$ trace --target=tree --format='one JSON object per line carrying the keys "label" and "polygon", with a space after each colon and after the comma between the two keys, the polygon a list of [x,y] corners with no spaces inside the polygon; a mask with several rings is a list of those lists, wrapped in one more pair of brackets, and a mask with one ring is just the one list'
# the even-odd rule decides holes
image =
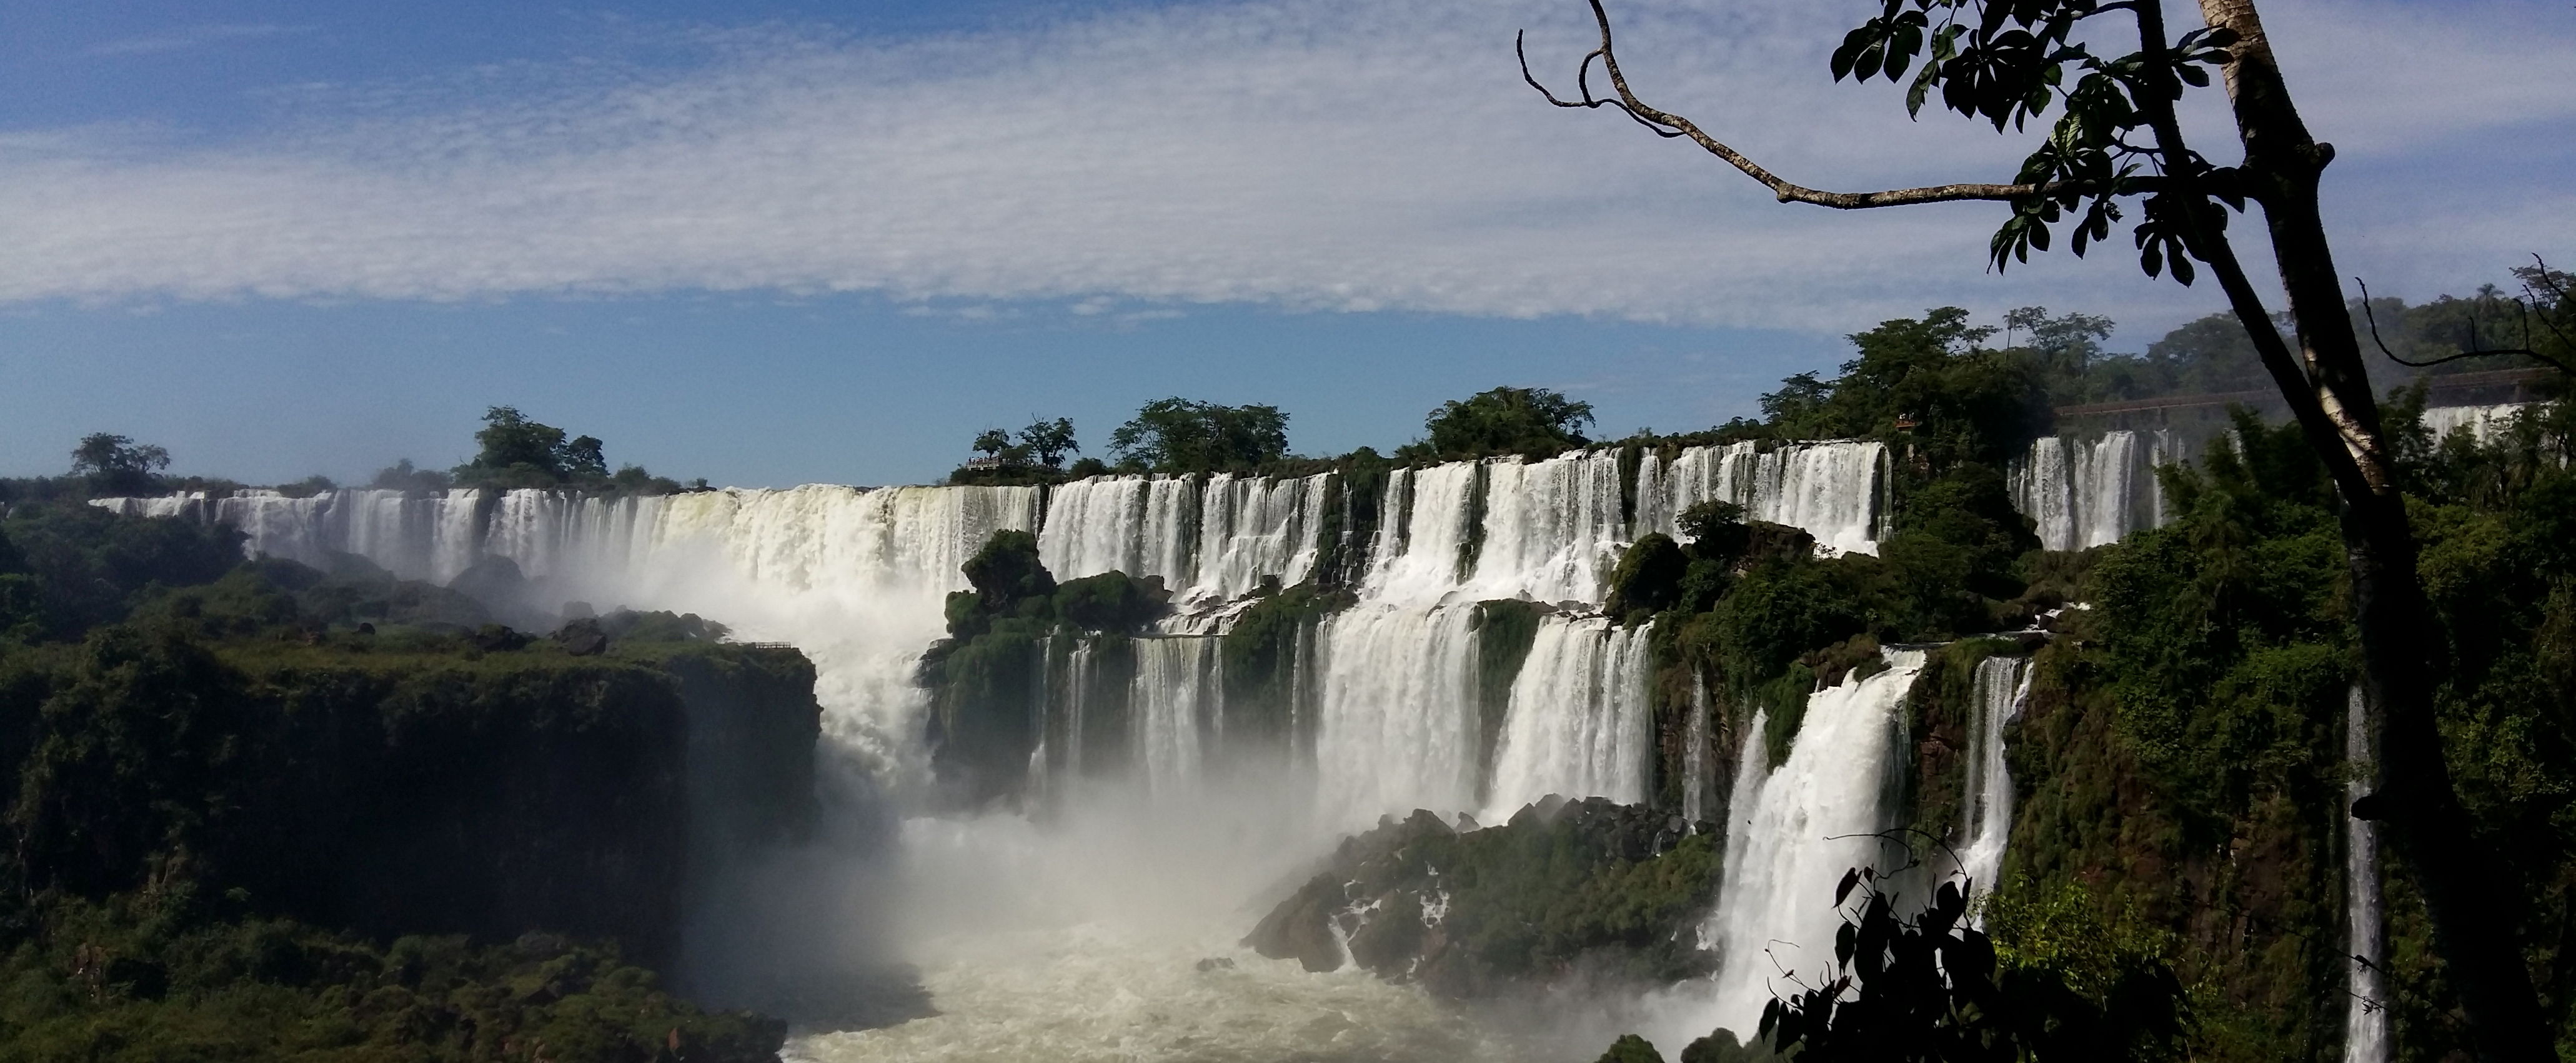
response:
{"label": "tree", "polygon": [[609,471],[604,458],[603,441],[594,436],[584,435],[574,439],[563,448],[560,464],[563,476],[574,479],[588,479],[606,477]]}
{"label": "tree", "polygon": [[449,474],[437,470],[417,468],[409,458],[403,458],[392,466],[379,470],[371,480],[369,486],[376,489],[434,492],[447,490],[453,483]]}
{"label": "tree", "polygon": [[998,428],[988,428],[977,435],[971,445],[972,451],[990,458],[998,458],[1012,446],[1010,433]]}
{"label": "tree", "polygon": [[104,492],[141,493],[153,490],[157,473],[168,466],[170,459],[166,450],[158,445],[137,444],[127,436],[106,433],[93,433],[83,438],[73,452],[72,476],[86,477],[96,490]]}
{"label": "tree", "polygon": [[1064,417],[1053,421],[1037,420],[1019,432],[1019,445],[1026,452],[1035,456],[1048,469],[1060,469],[1066,455],[1080,452],[1073,423]]}
{"label": "tree", "polygon": [[1435,454],[1445,457],[1471,457],[1500,453],[1556,453],[1588,444],[1582,429],[1596,423],[1591,405],[1548,389],[1503,386],[1486,391],[1464,400],[1450,400],[1426,416],[1427,439]]}
{"label": "tree", "polygon": [[1110,452],[1124,464],[1165,472],[1188,472],[1253,468],[1286,456],[1286,413],[1267,405],[1229,406],[1174,398],[1150,401],[1131,419],[1113,433]]}
{"label": "tree", "polygon": [[523,468],[561,477],[566,434],[564,430],[530,420],[513,406],[494,406],[484,416],[485,426],[474,435],[480,449],[470,467],[480,470],[507,470]]}
{"label": "tree", "polygon": [[[2069,248],[2080,256],[2135,209],[2131,235],[2143,272],[2188,284],[2207,268],[2336,489],[2367,697],[2379,717],[2377,786],[2353,814],[2383,821],[2394,849],[2422,889],[2434,937],[2483,1058],[2534,1062],[2556,1058],[2517,937],[2513,907],[2494,858],[2479,842],[2445,762],[2434,702],[2440,634],[2418,574],[2418,548],[2319,208],[2321,178],[2335,151],[2312,136],[2297,111],[2253,0],[2199,0],[2203,27],[2172,34],[2160,0],[1881,0],[1878,13],[1847,34],[1829,63],[1834,79],[1901,81],[1921,58],[1905,97],[1909,114],[1938,97],[1941,107],[1994,126],[2022,128],[2056,104],[2062,112],[2010,184],[1962,183],[1857,193],[1814,190],[1781,178],[1687,118],[1645,104],[1624,78],[1602,0],[1589,0],[1601,35],[1578,67],[1578,99],[1559,99],[1524,68],[1525,80],[1558,107],[1616,109],[1665,138],[1686,138],[1766,187],[1780,200],[1854,210],[1961,201],[2001,202],[2011,211],[1990,242],[1989,261],[1999,270],[2050,247],[2052,226],[2069,221]],[[2242,160],[2225,166],[2190,145],[2175,104],[2188,87],[2208,87],[2213,68],[2222,75]],[[2295,337],[2284,337],[2233,249],[2226,222],[2249,206],[2260,207]],[[2139,49],[2123,56],[2096,55],[2094,46],[2115,34],[2108,17],[2132,24]],[[1613,95],[1596,97],[1587,77],[1597,58]]]}
{"label": "tree", "polygon": [[[639,466],[627,466],[612,477],[604,452],[604,441],[589,435],[568,438],[566,430],[531,420],[513,406],[489,407],[484,417],[485,427],[477,432],[478,456],[453,470],[453,481],[469,486],[552,487],[569,483],[592,487],[611,486],[621,489],[678,489],[678,484],[652,477]],[[379,474],[379,481],[422,488],[433,486],[427,477],[411,472],[407,463]]]}

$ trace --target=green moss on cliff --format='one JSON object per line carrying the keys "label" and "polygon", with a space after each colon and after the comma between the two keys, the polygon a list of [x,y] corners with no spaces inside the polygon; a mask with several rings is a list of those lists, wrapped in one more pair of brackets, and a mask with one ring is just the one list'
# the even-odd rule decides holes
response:
{"label": "green moss on cliff", "polygon": [[[1298,700],[1314,689],[1318,677],[1298,672],[1301,666],[1311,667],[1312,644],[1320,618],[1350,602],[1348,592],[1322,590],[1303,583],[1261,598],[1237,617],[1233,627],[1222,636],[1220,648],[1229,745],[1286,751],[1311,747],[1314,721],[1305,717],[1313,710]],[[1308,657],[1300,660],[1299,646],[1306,645]]]}
{"label": "green moss on cliff", "polygon": [[1338,919],[1352,958],[1385,976],[1413,978],[1443,996],[1474,997],[1536,987],[1569,975],[1656,984],[1706,972],[1710,959],[1687,928],[1703,913],[1718,870],[1719,852],[1707,825],[1678,824],[1664,813],[1596,798],[1573,804],[1554,797],[1491,829],[1457,831],[1425,811],[1347,840],[1331,866],[1273,911],[1246,941],[1266,955],[1299,958],[1313,971],[1338,967],[1342,948],[1330,929]]}

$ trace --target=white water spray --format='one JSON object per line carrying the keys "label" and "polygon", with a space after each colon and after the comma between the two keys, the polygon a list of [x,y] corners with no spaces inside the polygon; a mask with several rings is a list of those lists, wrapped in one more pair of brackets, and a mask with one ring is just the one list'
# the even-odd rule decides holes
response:
{"label": "white water spray", "polygon": [[2011,828],[2015,793],[2006,757],[2004,731],[2026,706],[2035,672],[2025,657],[1990,656],[1980,661],[1974,676],[1969,757],[1963,791],[1960,858],[1961,870],[1973,889],[1987,894],[1995,890]]}
{"label": "white water spray", "polygon": [[1876,865],[1888,871],[1888,857],[1875,833],[1892,828],[1890,791],[1903,725],[1899,710],[1927,658],[1921,650],[1890,650],[1887,669],[1862,679],[1848,674],[1841,684],[1812,693],[1786,760],[1765,775],[1763,743],[1758,728],[1746,736],[1717,908],[1702,935],[1719,949],[1719,968],[1701,1029],[1725,1028],[1749,1039],[1764,1007],[1792,974],[1812,986],[1832,964],[1835,935],[1841,923],[1831,895],[1836,882],[1851,867]]}
{"label": "white water spray", "polygon": [[1526,804],[1555,793],[1575,800],[1599,795],[1626,804],[1644,800],[1654,740],[1647,685],[1652,669],[1649,625],[1623,629],[1607,618],[1546,617],[1542,620],[1529,655],[1511,688],[1488,801],[1481,814],[1485,822],[1500,822]]}

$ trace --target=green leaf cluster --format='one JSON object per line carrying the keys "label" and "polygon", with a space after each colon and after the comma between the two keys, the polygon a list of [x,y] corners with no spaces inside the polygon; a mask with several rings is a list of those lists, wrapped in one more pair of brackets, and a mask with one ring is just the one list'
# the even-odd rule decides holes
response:
{"label": "green leaf cluster", "polygon": [[1286,425],[1290,415],[1266,405],[1231,406],[1172,397],[1145,403],[1136,416],[1113,431],[1109,453],[1122,470],[1180,473],[1223,471],[1249,471],[1287,457]]}

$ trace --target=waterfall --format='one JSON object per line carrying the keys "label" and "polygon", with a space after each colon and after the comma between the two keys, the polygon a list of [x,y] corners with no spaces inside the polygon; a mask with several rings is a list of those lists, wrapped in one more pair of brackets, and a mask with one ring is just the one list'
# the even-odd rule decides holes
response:
{"label": "waterfall", "polygon": [[1195,580],[1186,595],[1195,599],[1231,600],[1259,587],[1263,575],[1276,576],[1284,586],[1306,580],[1316,561],[1331,473],[1296,479],[1240,478],[1222,472],[1211,477],[1203,490],[1195,557]]}
{"label": "waterfall", "polygon": [[1473,627],[1477,608],[1473,603],[1422,608],[1367,601],[1323,619],[1318,635],[1322,685],[1315,742],[1320,799],[1329,818],[1364,825],[1383,813],[1422,808],[1449,810],[1468,808],[1479,782],[1478,643]]}
{"label": "waterfall", "polygon": [[1719,952],[1712,1007],[1701,1028],[1722,1027],[1749,1037],[1786,970],[1813,986],[1833,964],[1833,943],[1841,922],[1830,892],[1846,870],[1859,865],[1893,869],[1875,833],[1891,827],[1890,782],[1903,756],[1901,705],[1927,657],[1920,650],[1890,650],[1887,670],[1860,679],[1856,670],[1839,685],[1812,693],[1787,759],[1765,775],[1760,722],[1745,738],[1716,910],[1702,934]]}
{"label": "waterfall", "polygon": [[1646,533],[1660,531],[1668,535],[1674,534],[1678,511],[1672,508],[1671,490],[1666,483],[1663,459],[1653,450],[1649,449],[1641,453],[1634,492],[1633,537],[1641,537]]}
{"label": "waterfall", "polygon": [[1092,679],[1094,649],[1088,639],[1077,641],[1069,655],[1066,708],[1064,714],[1065,753],[1063,764],[1067,777],[1079,778],[1086,768],[1085,753],[1087,733],[1087,701]]}
{"label": "waterfall", "polygon": [[1056,487],[1050,499],[1040,539],[1041,560],[1057,579],[1071,579],[1118,570],[1136,578],[1158,577],[1175,590],[1192,584],[1190,542],[1196,487],[1192,478],[1157,476],[1096,477]]}
{"label": "waterfall", "polygon": [[1136,668],[1130,695],[1131,730],[1136,749],[1134,760],[1149,791],[1160,793],[1177,790],[1199,779],[1203,757],[1204,737],[1216,718],[1215,705],[1219,684],[1209,682],[1217,640],[1204,636],[1135,639]]}
{"label": "waterfall", "polygon": [[1863,441],[1783,443],[1766,452],[1753,442],[1685,448],[1666,472],[1659,470],[1660,499],[1650,510],[1654,523],[1640,526],[1678,536],[1678,517],[1689,507],[1703,501],[1729,501],[1743,507],[1745,519],[1790,525],[1811,533],[1820,545],[1841,552],[1874,553],[1886,518],[1887,452],[1883,443]]}
{"label": "waterfall", "polygon": [[1648,692],[1653,663],[1649,646],[1650,624],[1621,629],[1610,618],[1551,616],[1543,619],[1528,657],[1512,685],[1484,817],[1497,823],[1525,804],[1554,793],[1576,799],[1601,795],[1626,804],[1644,800],[1653,746],[1652,715]]}
{"label": "waterfall", "polygon": [[1622,510],[1618,450],[1608,449],[1588,453],[1576,452],[1532,464],[1512,457],[1488,462],[1483,537],[1470,587],[1478,597],[1593,602],[1602,597],[1601,583],[1626,539]]}
{"label": "waterfall", "polygon": [[1969,759],[1963,790],[1960,855],[1961,871],[1972,889],[1994,891],[2011,829],[2015,794],[2005,754],[2004,731],[2026,705],[2034,673],[2025,657],[1990,656],[1980,662],[1974,675]]}
{"label": "waterfall", "polygon": [[1363,597],[1385,601],[1437,602],[1459,588],[1462,551],[1469,540],[1479,469],[1477,462],[1457,462],[1416,470],[1398,470],[1390,474],[1380,509],[1382,519],[1362,592]]}
{"label": "waterfall", "polygon": [[[943,632],[943,596],[965,586],[959,568],[997,528],[1037,531],[1041,558],[1060,580],[1114,571],[1164,580],[1179,611],[1110,672],[1088,641],[1048,649],[1033,711],[1048,719],[1036,772],[1051,788],[1103,770],[1130,770],[1157,791],[1206,775],[1225,728],[1217,640],[1267,579],[1294,585],[1315,573],[1334,474],[1281,478],[1222,474],[1098,476],[1053,487],[806,487],[637,496],[462,489],[436,494],[351,489],[292,499],[269,491],[101,501],[122,512],[234,523],[248,535],[246,550],[325,566],[354,553],[404,577],[447,582],[488,559],[508,559],[528,581],[508,623],[545,625],[565,602],[696,612],[724,620],[743,638],[796,642],[815,660],[831,736],[899,775],[927,768],[920,746],[927,694],[913,683],[913,663]],[[1313,767],[1323,811],[1361,822],[1422,806],[1456,812],[1558,792],[1646,800],[1655,747],[1646,632],[1581,614],[1600,603],[1608,570],[1638,530],[1670,527],[1679,511],[1703,497],[1739,500],[1754,518],[1799,524],[1838,548],[1870,548],[1883,510],[1885,447],[1847,442],[1688,448],[1672,459],[1643,455],[1634,522],[1623,516],[1619,451],[1605,447],[1536,460],[1510,457],[1390,470],[1378,498],[1380,518],[1365,551],[1350,550],[1357,603],[1299,628],[1288,686],[1291,755]],[[1555,603],[1521,672],[1481,679],[1476,601],[1516,599]],[[1488,697],[1503,707],[1498,721],[1481,718]]]}
{"label": "waterfall", "polygon": [[2040,437],[2008,468],[2008,489],[2018,510],[2033,519],[2042,545],[2050,550],[2080,550],[2119,541],[2131,532],[2159,525],[2168,519],[2155,467],[2184,460],[2186,456],[2172,431],[2112,430],[2090,439],[2067,436]]}
{"label": "waterfall", "polygon": [[[2348,993],[2344,1060],[2348,1063],[2386,1063],[2389,1057],[2386,977],[2380,968],[2385,959],[2384,920],[2380,891],[2378,848],[2375,823],[2344,815],[2346,838]],[[2355,770],[2346,785],[2346,806],[2370,792],[2372,773],[2362,770],[2375,760],[2364,693],[2357,683],[2348,693],[2346,728],[2347,764]]]}
{"label": "waterfall", "polygon": [[1232,600],[1258,587],[1265,576],[1277,577],[1284,586],[1306,579],[1316,561],[1331,473],[1285,480],[1220,473],[1204,476],[1098,476],[1054,488],[1040,535],[1041,559],[1058,579],[1073,579],[1116,570],[1138,578],[1159,577],[1184,606]]}
{"label": "waterfall", "polygon": [[293,499],[271,491],[251,490],[215,499],[200,491],[164,497],[99,499],[92,503],[129,516],[176,517],[201,522],[230,524],[247,535],[246,551],[329,569],[334,554],[357,554],[402,578],[448,582],[483,555],[479,514],[483,492],[459,489],[426,496],[391,490],[342,490]]}
{"label": "waterfall", "polygon": [[2490,405],[2428,407],[2422,411],[2422,423],[2437,444],[2455,432],[2465,431],[2479,444],[2489,443],[2511,427],[2517,414],[2527,409],[2538,409],[2539,403],[2507,403]]}
{"label": "waterfall", "polygon": [[1695,823],[1707,819],[1706,798],[1711,787],[1710,771],[1713,763],[1710,746],[1709,709],[1705,680],[1694,672],[1691,677],[1690,714],[1685,724],[1685,737],[1682,800],[1683,817]]}

